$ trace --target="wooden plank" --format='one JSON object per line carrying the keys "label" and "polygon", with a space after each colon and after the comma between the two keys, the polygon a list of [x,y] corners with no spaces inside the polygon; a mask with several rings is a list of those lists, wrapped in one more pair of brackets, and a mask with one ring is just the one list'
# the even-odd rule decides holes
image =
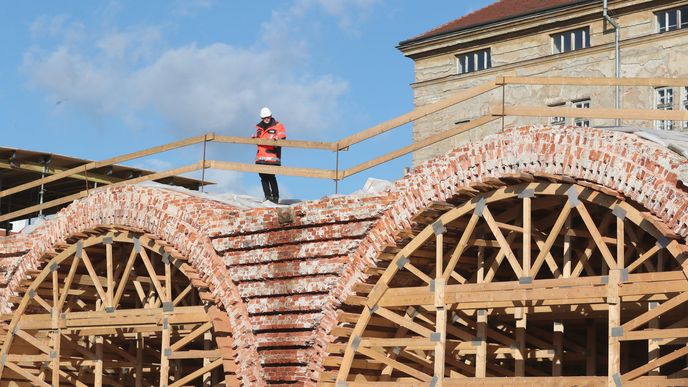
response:
{"label": "wooden plank", "polygon": [[522,269],[518,261],[509,244],[499,228],[495,220],[487,206],[485,206],[483,210],[483,217],[487,223],[490,229],[497,240],[502,250],[504,250],[508,261],[517,277],[522,277]]}
{"label": "wooden plank", "polygon": [[442,276],[445,282],[447,281],[453,272],[463,252],[468,245],[468,241],[471,236],[480,217],[474,213],[471,217],[465,229],[463,230],[462,235],[457,245],[452,253]]}
{"label": "wooden plank", "polygon": [[576,207],[576,208],[580,216],[583,220],[586,226],[607,264],[610,271],[611,270],[618,269],[617,263],[609,249],[602,239],[600,232],[595,224],[586,207],[581,200]]}
{"label": "wooden plank", "polygon": [[17,186],[0,192],[0,198],[24,191],[28,189],[59,180],[63,178],[72,176],[72,175],[85,172],[90,170],[112,165],[155,154],[203,142],[207,138],[211,141],[214,134],[206,135],[192,137],[187,139],[166,144],[127,154],[96,162],[92,162],[40,179]]}
{"label": "wooden plank", "polygon": [[[531,77],[505,76],[500,80],[506,85],[569,85],[592,86],[648,86],[652,87],[667,86],[672,86],[681,87],[688,84],[688,78],[660,78],[654,77],[650,78],[634,77],[610,78],[612,77]],[[496,84],[501,84],[499,78]]]}
{"label": "wooden plank", "polygon": [[51,387],[50,385],[37,377],[30,372],[12,362],[6,362],[5,366],[18,374],[22,377],[31,382],[36,386]]}
{"label": "wooden plank", "polygon": [[140,248],[139,255],[146,268],[150,278],[157,292],[160,299],[166,299],[166,292],[163,288],[158,278],[154,268],[150,259],[144,248]]}
{"label": "wooden plank", "polygon": [[546,256],[550,251],[563,226],[564,226],[566,220],[569,215],[571,208],[568,204],[565,204],[555,222],[551,231],[546,240],[544,246],[540,250],[540,252],[536,258],[531,268],[530,275],[531,277],[535,278],[540,269],[541,266],[544,261]]}
{"label": "wooden plank", "polygon": [[588,108],[584,109],[576,108],[565,108],[541,106],[536,106],[492,105],[491,110],[492,114],[496,116],[546,117],[570,117],[574,118],[584,116],[591,119],[607,119],[622,118],[626,120],[672,120],[683,121],[688,120],[688,111],[674,110],[631,109],[595,108]]}
{"label": "wooden plank", "polygon": [[228,170],[243,172],[262,173],[280,175],[295,176],[326,179],[337,179],[336,173],[334,170],[330,170],[307,168],[296,168],[292,167],[276,166],[253,164],[248,164],[236,162],[232,162],[209,160],[209,167],[213,169]]}
{"label": "wooden plank", "polygon": [[470,130],[484,125],[497,119],[497,118],[487,115],[478,118],[467,123],[457,125],[450,129],[424,139],[366,162],[357,165],[341,172],[340,180],[387,162],[428,146]]}
{"label": "wooden plank", "polygon": [[176,351],[200,336],[213,327],[213,324],[210,320],[192,331],[176,342],[170,346],[172,351]]}
{"label": "wooden plank", "polygon": [[688,301],[688,292],[684,292],[663,303],[656,308],[648,311],[633,319],[624,324],[623,327],[624,332],[629,332],[642,325],[676,307],[687,301]]}
{"label": "wooden plank", "polygon": [[429,329],[421,325],[410,320],[406,319],[402,316],[390,310],[383,307],[379,307],[375,310],[375,314],[376,314],[394,323],[399,326],[402,326],[424,337],[429,338],[433,332]]}
{"label": "wooden plank", "polygon": [[167,177],[174,176],[198,170],[203,168],[203,163],[199,162],[187,166],[147,175],[135,179],[131,179],[105,186],[83,191],[70,195],[40,204],[28,207],[0,216],[0,222],[15,219],[43,209],[55,207],[88,196],[90,192],[108,187],[118,186],[125,184],[134,184],[145,181],[152,181],[161,179]]}
{"label": "wooden plank", "polygon": [[217,135],[215,135],[213,140],[214,142],[238,144],[248,144],[265,145],[294,148],[313,149],[318,149],[336,151],[337,149],[337,143],[333,142],[318,142],[312,141],[290,140],[273,140],[257,139],[244,137]]}
{"label": "wooden plank", "polygon": [[[123,295],[130,275],[138,253],[132,245],[132,249],[130,253],[126,263],[120,279],[118,283],[117,289],[114,296],[112,306],[117,309],[120,300]],[[141,250],[145,247],[141,246]]]}
{"label": "wooden plank", "polygon": [[107,296],[102,286],[100,279],[97,275],[90,259],[85,249],[82,249],[81,254],[81,259],[84,264],[101,300],[101,301],[106,302]]}
{"label": "wooden plank", "polygon": [[434,290],[434,304],[436,317],[435,324],[435,334],[440,336],[435,344],[434,353],[434,375],[437,379],[436,386],[443,387],[443,381],[445,374],[445,360],[447,325],[447,313],[444,295],[446,284],[443,278],[444,260],[444,254],[443,250],[444,240],[444,233],[436,233],[435,279]]}
{"label": "wooden plank", "polygon": [[222,365],[224,359],[220,358],[205,366],[193,372],[170,384],[169,387],[178,387],[182,386],[187,385],[187,383],[197,378],[203,374],[212,370]]}
{"label": "wooden plank", "polygon": [[456,104],[493,90],[499,87],[493,82],[488,82],[470,89],[460,91],[437,102],[417,108],[410,112],[384,122],[350,136],[341,139],[337,143],[340,150],[403,125],[409,123]]}
{"label": "wooden plank", "polygon": [[635,369],[626,373],[621,376],[621,380],[625,383],[633,380],[643,375],[651,370],[659,367],[663,365],[672,361],[688,355],[688,345],[683,347],[659,358]]}
{"label": "wooden plank", "polygon": [[369,348],[361,347],[358,352],[370,358],[379,362],[390,366],[394,368],[399,371],[411,376],[422,381],[429,382],[432,378],[432,377],[424,373],[417,370],[416,369],[398,361],[389,358],[384,354]]}

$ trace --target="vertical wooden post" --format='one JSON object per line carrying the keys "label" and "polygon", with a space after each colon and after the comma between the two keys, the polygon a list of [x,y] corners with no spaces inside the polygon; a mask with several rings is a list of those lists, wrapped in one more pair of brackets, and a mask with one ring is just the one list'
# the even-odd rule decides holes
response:
{"label": "vertical wooden post", "polygon": [[[203,337],[204,349],[209,351],[212,347],[210,346],[212,338],[212,334],[210,330],[209,330],[204,333]],[[212,380],[212,372],[210,371],[203,375],[202,382],[203,387],[209,387],[213,385]],[[203,362],[204,367],[210,364],[211,360],[207,357],[204,357]]]}
{"label": "vertical wooden post", "polygon": [[[482,378],[486,377],[487,349],[486,336],[487,314],[487,310],[483,309],[476,310],[477,320],[477,330],[476,367],[476,377]],[[477,283],[484,283],[485,273],[485,256],[484,247],[480,247],[478,253],[478,260]]]}
{"label": "vertical wooden post", "polygon": [[[562,275],[566,278],[570,277],[572,269],[571,266],[571,248],[572,250],[571,241],[571,236],[567,233],[564,236],[564,244],[563,249],[564,247],[563,266]],[[572,217],[568,216],[565,222],[565,227],[564,227],[567,232],[570,230],[571,226],[571,218]]]}
{"label": "vertical wooden post", "polygon": [[167,315],[164,315],[163,319],[163,323],[161,349],[160,374],[160,387],[167,387],[169,379],[169,362],[170,338],[170,331],[171,329]]}
{"label": "vertical wooden post", "polygon": [[608,310],[608,378],[607,383],[609,387],[618,387],[621,381],[620,364],[620,343],[618,339],[618,330],[620,326],[620,298],[618,294],[619,274],[619,270],[609,270],[608,283],[608,296],[607,298]]}
{"label": "vertical wooden post", "polygon": [[531,240],[532,234],[531,207],[531,198],[527,195],[523,195],[523,226],[524,230],[523,235],[523,276],[534,276],[536,273],[530,273],[531,265]]}
{"label": "vertical wooden post", "polygon": [[61,311],[59,305],[59,280],[57,267],[55,267],[52,273],[52,279],[53,307],[51,311],[52,333],[52,344],[51,363],[52,374],[51,375],[51,385],[54,387],[59,387],[60,348],[61,340],[61,331],[58,326],[59,318]]}
{"label": "vertical wooden post", "polygon": [[562,368],[563,346],[563,337],[564,327],[563,322],[559,321],[553,321],[553,343],[554,355],[552,361],[552,376],[562,376]]}
{"label": "vertical wooden post", "polygon": [[[139,331],[136,335],[136,353],[135,380],[135,387],[143,387],[143,349],[145,344],[143,334]],[[136,298],[135,304],[137,308],[141,307],[142,303]]]}
{"label": "vertical wooden post", "polygon": [[588,319],[586,325],[586,376],[595,376],[597,367],[597,332],[595,323],[594,319]]}
{"label": "vertical wooden post", "polygon": [[105,301],[106,305],[106,311],[110,312],[114,312],[114,307],[113,303],[114,297],[114,287],[113,264],[113,259],[112,244],[111,239],[107,239],[109,240],[104,241],[106,249],[106,263],[107,289],[106,294],[107,296]]}
{"label": "vertical wooden post", "polygon": [[527,322],[527,315],[525,307],[519,308],[517,306],[515,315],[516,323],[516,347],[514,352],[515,366],[515,376],[520,377],[526,376],[525,375],[526,347],[525,339]]}
{"label": "vertical wooden post", "polygon": [[437,340],[435,347],[434,377],[437,378],[435,386],[442,387],[445,371],[445,357],[447,314],[445,303],[445,282],[443,278],[443,260],[444,256],[443,249],[443,234],[446,230],[439,221],[434,226],[436,238],[436,270],[434,288],[434,302],[436,313],[436,331],[433,340]]}
{"label": "vertical wooden post", "polygon": [[95,365],[94,374],[94,387],[102,387],[103,371],[103,336],[98,335],[94,337],[95,345],[96,361]]}
{"label": "vertical wooden post", "polygon": [[[660,348],[657,340],[653,339],[648,339],[648,363],[659,358],[660,356]],[[658,318],[654,318],[648,322],[648,328],[653,329],[657,329],[660,327]],[[659,306],[659,302],[648,302],[648,310],[653,310]],[[650,376],[655,376],[659,375],[659,368],[656,368],[649,371],[648,374]]]}

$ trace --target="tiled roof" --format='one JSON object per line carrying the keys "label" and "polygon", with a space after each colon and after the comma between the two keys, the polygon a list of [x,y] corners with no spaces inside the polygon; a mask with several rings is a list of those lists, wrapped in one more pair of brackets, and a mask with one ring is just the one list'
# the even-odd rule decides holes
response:
{"label": "tiled roof", "polygon": [[459,18],[432,29],[422,34],[407,40],[401,42],[400,45],[411,43],[428,38],[477,26],[497,22],[546,10],[553,9],[572,4],[586,2],[591,0],[499,0],[485,7],[472,12]]}

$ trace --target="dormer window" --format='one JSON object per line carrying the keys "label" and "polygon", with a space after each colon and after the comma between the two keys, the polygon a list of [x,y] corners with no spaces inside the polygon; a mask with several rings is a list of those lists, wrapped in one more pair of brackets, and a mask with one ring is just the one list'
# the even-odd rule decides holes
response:
{"label": "dormer window", "polygon": [[480,50],[457,55],[457,74],[463,74],[483,70],[491,68],[491,53],[489,48]]}
{"label": "dormer window", "polygon": [[581,49],[590,47],[590,38],[589,27],[584,27],[559,33],[552,35],[553,49],[554,54],[562,53]]}

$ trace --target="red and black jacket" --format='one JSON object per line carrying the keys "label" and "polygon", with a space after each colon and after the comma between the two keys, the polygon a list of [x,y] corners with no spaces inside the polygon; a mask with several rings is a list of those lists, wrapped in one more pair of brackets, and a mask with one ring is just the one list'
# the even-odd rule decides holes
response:
{"label": "red and black jacket", "polygon": [[[261,120],[256,126],[256,133],[252,138],[267,139],[286,139],[286,131],[283,125],[273,118],[272,118],[270,122],[266,124]],[[262,164],[281,165],[281,147],[265,145],[257,145],[256,164]]]}

